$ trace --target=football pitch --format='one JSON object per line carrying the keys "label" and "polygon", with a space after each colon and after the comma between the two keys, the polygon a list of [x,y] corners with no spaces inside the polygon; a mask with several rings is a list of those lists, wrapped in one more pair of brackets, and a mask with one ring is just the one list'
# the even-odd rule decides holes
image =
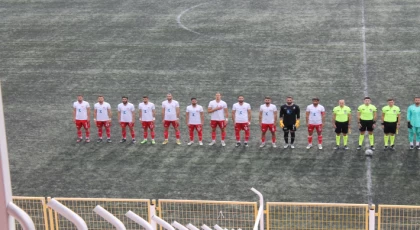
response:
{"label": "football pitch", "polygon": [[[257,200],[249,188],[254,187],[263,193],[267,201],[366,203],[370,200],[376,204],[420,204],[420,151],[409,150],[405,117],[407,108],[420,93],[420,2],[407,0],[323,0],[301,1],[269,0],[173,0],[128,0],[124,1],[96,0],[85,1],[50,0],[17,1],[1,0],[0,5],[0,70],[13,190],[13,194],[24,196],[141,198],[160,199]],[[332,126],[332,109],[341,98],[353,109],[353,119],[356,119],[356,110],[367,93],[379,109],[386,105],[386,98],[393,97],[402,110],[402,126],[396,138],[396,152],[383,151],[383,136],[381,128],[374,130],[377,150],[370,161],[362,151],[356,151],[358,136],[356,121],[352,125],[353,132],[349,138],[350,151],[334,151],[335,137]],[[260,134],[258,123],[258,109],[267,94],[278,107],[291,95],[303,111],[315,95],[327,111],[323,150],[306,150],[307,136],[304,119],[297,133],[296,149],[282,149],[283,131],[277,130],[279,148],[259,148]],[[233,125],[227,126],[227,147],[220,147],[219,134],[217,146],[207,146],[210,138],[209,115],[204,130],[205,146],[187,146],[188,132],[185,122],[185,108],[194,96],[205,109],[216,92],[221,92],[230,110],[238,95],[243,95],[252,108],[251,140],[249,149],[235,147]],[[136,106],[146,94],[157,106],[157,145],[119,144],[120,128],[116,121],[118,104],[124,95]],[[101,93],[113,109],[112,143],[96,143],[96,127],[91,128],[92,143],[76,144],[76,128],[72,122],[72,104],[80,92],[92,107]],[[181,146],[176,145],[172,129],[170,133],[170,143],[164,147],[160,106],[169,91],[181,104]],[[137,121],[136,128],[137,139],[142,140],[142,131]]]}

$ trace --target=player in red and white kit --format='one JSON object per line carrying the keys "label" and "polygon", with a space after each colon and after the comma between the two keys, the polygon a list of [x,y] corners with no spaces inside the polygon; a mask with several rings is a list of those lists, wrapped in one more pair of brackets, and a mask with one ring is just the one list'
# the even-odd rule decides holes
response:
{"label": "player in red and white kit", "polygon": [[133,104],[128,102],[128,97],[124,96],[122,97],[122,101],[123,102],[118,105],[118,119],[120,123],[120,125],[122,129],[122,140],[119,142],[122,143],[126,142],[126,127],[128,126],[130,130],[131,135],[133,144],[136,143],[135,136],[135,132],[134,128],[135,122],[135,108]]}
{"label": "player in red and white kit", "polygon": [[232,110],[232,120],[234,125],[235,131],[235,135],[237,143],[236,142],[236,147],[238,147],[241,145],[240,138],[240,131],[244,129],[245,135],[244,146],[248,148],[248,144],[250,133],[250,129],[249,127],[251,123],[251,107],[249,103],[244,102],[244,98],[241,94],[239,97],[238,95],[238,102],[233,105]]}
{"label": "player in red and white kit", "polygon": [[81,128],[83,127],[85,130],[86,139],[85,140],[88,144],[90,141],[90,107],[89,103],[83,100],[83,96],[82,95],[78,95],[77,97],[77,101],[73,103],[73,122],[76,124],[77,132],[78,139],[77,140],[78,143],[82,141],[83,140]]}
{"label": "player in red and white kit", "polygon": [[147,143],[148,133],[148,128],[149,130],[150,128],[152,141],[150,142],[155,145],[155,139],[154,141],[155,135],[155,105],[148,100],[148,96],[143,96],[143,102],[139,104],[139,121],[141,122],[143,129],[144,133],[144,140],[139,143],[143,144]]}
{"label": "player in red and white kit", "polygon": [[107,139],[107,143],[111,143],[110,134],[110,130],[112,115],[110,103],[104,102],[104,97],[102,96],[98,96],[98,101],[94,106],[94,122],[95,122],[98,129],[98,138],[97,143],[102,142],[103,127],[105,127]]}
{"label": "player in red and white kit", "polygon": [[164,137],[165,139],[163,143],[164,145],[168,143],[169,129],[169,125],[170,127],[171,123],[175,130],[176,140],[176,144],[180,145],[181,144],[180,139],[179,120],[180,110],[178,101],[174,100],[173,99],[171,94],[167,94],[167,100],[163,101],[162,104],[162,113],[164,128]]}
{"label": "player in red and white kit", "polygon": [[312,146],[312,139],[313,131],[315,130],[317,131],[318,139],[318,149],[322,149],[322,128],[324,127],[325,121],[325,108],[321,105],[319,103],[319,98],[313,98],[312,100],[312,104],[307,106],[306,113],[306,122],[308,129],[308,146],[305,148],[310,149]]}
{"label": "player in red and white kit", "polygon": [[198,134],[199,141],[199,145],[203,145],[202,138],[202,129],[204,122],[204,114],[203,107],[197,104],[197,99],[195,98],[191,98],[191,105],[187,106],[186,111],[186,123],[189,129],[190,143],[189,141],[188,145],[192,145],[194,142],[194,130],[197,130]]}
{"label": "player in red and white kit", "polygon": [[276,135],[277,113],[277,108],[275,105],[271,104],[271,98],[267,96],[266,96],[264,102],[266,103],[260,106],[259,121],[261,128],[262,134],[261,139],[261,143],[260,148],[261,148],[265,146],[265,137],[266,133],[269,129],[272,135],[272,144],[273,148],[276,148]]}
{"label": "player in red and white kit", "polygon": [[212,131],[211,135],[212,139],[211,143],[208,145],[214,145],[216,142],[216,129],[218,126],[221,130],[221,142],[222,146],[225,146],[225,138],[226,134],[225,129],[228,123],[228,110],[226,102],[225,103],[222,99],[221,101],[221,95],[220,93],[216,93],[215,98],[215,100],[211,101],[208,106],[208,110],[207,110],[211,115],[211,125]]}

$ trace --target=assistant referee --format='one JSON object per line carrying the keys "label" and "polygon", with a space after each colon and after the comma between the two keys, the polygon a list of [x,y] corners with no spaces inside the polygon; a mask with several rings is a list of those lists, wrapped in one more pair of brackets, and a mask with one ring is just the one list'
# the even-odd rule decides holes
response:
{"label": "assistant referee", "polygon": [[345,100],[342,99],[338,101],[339,105],[334,108],[333,111],[333,117],[332,122],[335,129],[336,137],[336,147],[333,148],[336,149],[340,149],[340,145],[341,133],[343,136],[343,145],[344,145],[343,149],[347,150],[349,149],[347,145],[348,141],[348,136],[349,128],[351,124],[351,109],[347,106],[345,104]]}
{"label": "assistant referee", "polygon": [[[394,150],[394,146],[395,136],[396,132],[400,125],[400,117],[401,113],[399,107],[394,105],[394,100],[392,99],[388,99],[387,101],[388,105],[383,107],[382,110],[382,127],[384,131],[384,150]],[[390,141],[390,148],[388,145],[389,139]]]}

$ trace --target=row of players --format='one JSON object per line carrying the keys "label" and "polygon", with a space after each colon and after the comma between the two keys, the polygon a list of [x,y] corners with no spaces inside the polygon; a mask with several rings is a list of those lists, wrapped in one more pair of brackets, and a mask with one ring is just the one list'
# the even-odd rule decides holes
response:
{"label": "row of players", "polygon": [[[264,100],[264,104],[259,107],[259,122],[261,129],[261,147],[265,146],[266,132],[270,131],[272,135],[272,146],[276,148],[276,132],[277,116],[280,120],[279,124],[284,133],[285,148],[294,148],[295,132],[300,125],[300,107],[294,103],[292,97],[286,97],[286,104],[281,106],[279,116],[277,107],[271,103],[271,98],[267,96]],[[365,97],[363,104],[358,107],[357,114],[357,120],[360,132],[358,149],[360,151],[365,135],[367,131],[371,150],[375,150],[373,131],[376,127],[377,115],[377,108],[371,104],[370,97]],[[213,146],[216,142],[216,130],[218,126],[221,131],[221,145],[225,146],[226,129],[229,119],[227,104],[221,98],[221,94],[216,92],[215,99],[209,103],[207,111],[211,116],[211,135],[212,141],[208,144]],[[384,137],[385,149],[394,150],[395,135],[400,127],[401,117],[400,107],[394,105],[394,99],[387,99],[388,105],[382,108],[381,124],[385,134]],[[306,123],[308,130],[308,141],[307,150],[312,147],[313,132],[317,131],[318,149],[322,149],[322,130],[325,124],[325,109],[319,102],[319,98],[313,98],[312,103],[306,107]],[[351,133],[352,111],[346,104],[344,100],[339,100],[339,105],[333,109],[332,121],[336,135],[336,149],[340,149],[341,136],[343,138],[343,149],[347,150],[348,134]],[[233,105],[231,117],[234,124],[237,147],[241,145],[239,132],[244,131],[245,135],[243,145],[247,148],[250,135],[251,113],[251,106],[245,102],[243,96],[238,96],[238,102]],[[168,143],[169,128],[171,124],[175,130],[176,144],[181,145],[179,125],[180,112],[179,103],[173,99],[171,94],[167,94],[167,100],[162,102],[162,121],[164,128],[164,144]],[[83,100],[83,95],[78,95],[77,100],[73,105],[73,119],[77,128],[78,142],[83,141],[82,134],[82,126],[86,131],[86,142],[90,142],[90,104]],[[190,141],[187,145],[192,145],[194,141],[194,130],[198,132],[199,145],[203,145],[202,138],[202,130],[204,123],[204,108],[197,104],[197,98],[191,98],[191,104],[186,109],[186,123],[189,128]],[[111,142],[110,129],[112,117],[111,107],[109,103],[105,102],[103,96],[99,96],[98,101],[94,106],[94,121],[98,129],[98,142],[102,142],[103,127],[106,131],[107,142]],[[139,117],[144,133],[144,139],[141,144],[148,143],[148,131],[151,131],[151,143],[155,145],[155,122],[156,118],[155,105],[144,95],[143,102],[138,105]],[[126,128],[128,127],[131,133],[132,143],[136,143],[134,127],[136,118],[134,105],[128,102],[128,97],[123,96],[118,108],[118,120],[122,130],[122,136],[121,143],[126,142]],[[414,149],[414,136],[416,136],[416,147],[420,150],[420,97],[414,97],[414,104],[407,109],[407,124],[409,132],[410,149]]]}

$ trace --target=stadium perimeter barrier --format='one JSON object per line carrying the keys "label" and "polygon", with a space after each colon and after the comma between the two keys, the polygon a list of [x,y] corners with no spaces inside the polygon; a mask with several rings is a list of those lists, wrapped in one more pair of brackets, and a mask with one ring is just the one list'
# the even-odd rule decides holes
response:
{"label": "stadium perimeter barrier", "polygon": [[[115,229],[108,223],[92,211],[99,204],[123,222],[127,229],[144,229],[124,216],[130,210],[150,222],[155,209],[159,217],[170,223],[176,221],[185,226],[190,223],[196,226],[206,225],[213,226],[217,224],[223,228],[232,229],[252,230],[258,213],[257,202],[208,201],[204,200],[173,200],[165,199],[159,200],[156,207],[154,200],[142,199],[108,199],[86,198],[54,198],[82,217],[88,225],[89,229]],[[366,204],[341,204],[319,203],[271,202],[266,202],[266,230],[299,229],[375,229],[375,226],[369,228],[369,218],[372,222],[372,210],[377,220],[377,230],[400,229],[404,230],[413,229],[420,229],[420,206],[394,205],[380,205],[376,212]],[[44,230],[66,230],[75,228],[69,221],[61,217],[46,205],[51,198],[46,199],[42,197],[19,197],[15,196],[12,201],[30,215],[37,229]],[[17,222],[16,230],[23,229]]]}

